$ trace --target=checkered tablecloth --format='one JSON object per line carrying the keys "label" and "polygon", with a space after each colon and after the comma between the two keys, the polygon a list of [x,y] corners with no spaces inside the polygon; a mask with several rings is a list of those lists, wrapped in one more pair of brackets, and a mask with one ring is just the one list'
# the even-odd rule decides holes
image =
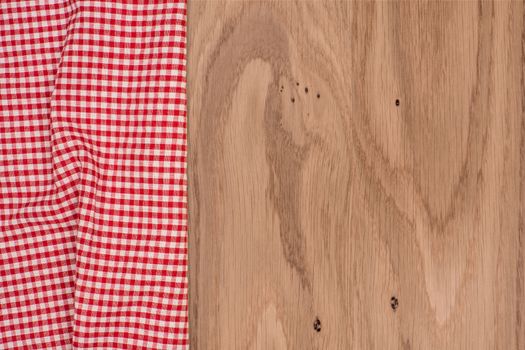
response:
{"label": "checkered tablecloth", "polygon": [[188,349],[187,274],[186,143],[186,92],[185,79],[186,1],[23,1],[1,0],[0,5],[0,349]]}

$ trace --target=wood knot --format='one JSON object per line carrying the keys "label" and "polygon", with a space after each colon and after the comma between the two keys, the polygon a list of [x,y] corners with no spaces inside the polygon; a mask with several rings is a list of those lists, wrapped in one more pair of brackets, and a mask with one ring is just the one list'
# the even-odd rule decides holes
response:
{"label": "wood knot", "polygon": [[394,296],[393,295],[390,301],[390,304],[393,311],[396,311],[397,307],[398,309],[399,303],[398,299]]}
{"label": "wood knot", "polygon": [[319,318],[316,318],[313,324],[314,329],[316,332],[320,332],[321,330],[321,320],[320,322]]}

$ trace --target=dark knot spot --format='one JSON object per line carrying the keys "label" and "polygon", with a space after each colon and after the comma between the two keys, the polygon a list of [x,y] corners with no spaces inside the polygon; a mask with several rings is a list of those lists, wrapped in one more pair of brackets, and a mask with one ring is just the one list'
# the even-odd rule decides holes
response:
{"label": "dark knot spot", "polygon": [[321,330],[321,320],[320,322],[319,318],[316,318],[313,325],[315,331],[320,332]]}
{"label": "dark knot spot", "polygon": [[400,100],[398,99],[395,100],[395,105],[398,106],[400,105]]}
{"label": "dark knot spot", "polygon": [[319,100],[320,96],[320,93],[317,93],[317,97]]}
{"label": "dark knot spot", "polygon": [[308,91],[308,87],[305,87],[305,93],[308,93],[309,89]]}
{"label": "dark knot spot", "polygon": [[393,311],[397,311],[395,310],[397,309],[399,305],[399,303],[398,299],[394,296],[393,295],[390,301],[391,309],[392,307]]}
{"label": "dark knot spot", "polygon": [[296,82],[296,86],[299,86],[299,82]]}
{"label": "dark knot spot", "polygon": [[293,103],[295,102],[295,98],[292,97],[291,100],[292,104]]}

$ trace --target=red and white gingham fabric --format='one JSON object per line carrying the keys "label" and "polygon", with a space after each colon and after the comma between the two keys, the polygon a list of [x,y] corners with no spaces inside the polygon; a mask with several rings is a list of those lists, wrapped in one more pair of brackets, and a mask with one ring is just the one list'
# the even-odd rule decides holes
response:
{"label": "red and white gingham fabric", "polygon": [[1,0],[0,8],[0,349],[188,349],[187,285],[186,100],[185,70],[186,1],[97,1],[77,0],[45,1]]}

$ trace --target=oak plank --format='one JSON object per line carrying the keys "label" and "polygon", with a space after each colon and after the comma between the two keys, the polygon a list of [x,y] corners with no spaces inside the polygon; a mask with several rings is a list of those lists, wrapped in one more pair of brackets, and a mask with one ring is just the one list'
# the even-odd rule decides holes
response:
{"label": "oak plank", "polygon": [[524,208],[525,189],[524,8],[523,2],[423,2],[231,1],[213,0],[188,2],[188,28],[190,332],[192,349],[525,349]]}

